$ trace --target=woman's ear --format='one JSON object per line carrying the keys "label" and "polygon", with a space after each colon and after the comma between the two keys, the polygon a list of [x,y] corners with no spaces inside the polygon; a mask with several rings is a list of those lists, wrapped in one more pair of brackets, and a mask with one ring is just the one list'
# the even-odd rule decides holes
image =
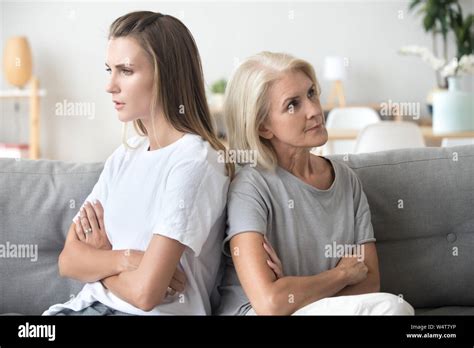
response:
{"label": "woman's ear", "polygon": [[265,123],[264,121],[258,128],[259,135],[264,138],[270,140],[272,137],[273,139],[273,134],[271,130],[269,129]]}

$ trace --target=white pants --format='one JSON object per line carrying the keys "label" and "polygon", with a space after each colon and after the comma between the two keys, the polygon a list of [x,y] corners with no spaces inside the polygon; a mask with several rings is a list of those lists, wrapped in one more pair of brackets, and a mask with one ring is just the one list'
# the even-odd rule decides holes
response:
{"label": "white pants", "polygon": [[[414,309],[410,304],[398,296],[388,293],[376,292],[378,293],[372,293],[357,295],[330,297],[322,299],[305,306],[291,315],[414,315]],[[246,315],[257,315],[252,307]]]}

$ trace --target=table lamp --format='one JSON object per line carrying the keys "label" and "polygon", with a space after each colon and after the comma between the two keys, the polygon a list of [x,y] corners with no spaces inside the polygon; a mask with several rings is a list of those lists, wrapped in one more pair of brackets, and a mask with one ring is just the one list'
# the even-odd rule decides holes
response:
{"label": "table lamp", "polygon": [[32,75],[32,57],[30,47],[27,38],[19,36],[17,37],[12,37],[7,41],[4,53],[3,65],[6,78],[9,83],[19,88],[24,87],[30,79]]}
{"label": "table lamp", "polygon": [[[8,39],[4,49],[3,60],[3,66],[5,77],[8,83],[20,89],[21,89],[32,79],[32,56],[30,47],[27,38],[23,36],[16,36]],[[14,117],[15,126],[9,128],[17,128],[18,137],[21,141],[21,127],[19,123],[19,117]],[[16,97],[14,100],[14,111],[16,115],[18,115],[19,109],[19,102]],[[25,146],[23,143],[14,147],[19,151],[23,151]]]}
{"label": "table lamp", "polygon": [[324,77],[326,80],[333,81],[328,99],[328,103],[332,108],[335,104],[334,99],[337,98],[339,107],[343,107],[346,105],[342,82],[342,81],[346,79],[346,68],[344,62],[344,58],[339,56],[329,56],[325,58],[324,65]]}

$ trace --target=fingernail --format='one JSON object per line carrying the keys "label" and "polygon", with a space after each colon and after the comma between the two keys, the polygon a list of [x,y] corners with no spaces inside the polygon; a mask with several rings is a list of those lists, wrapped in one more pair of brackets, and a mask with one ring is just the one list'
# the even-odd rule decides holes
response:
{"label": "fingernail", "polygon": [[97,203],[97,199],[94,199],[93,202],[94,205],[98,204]]}

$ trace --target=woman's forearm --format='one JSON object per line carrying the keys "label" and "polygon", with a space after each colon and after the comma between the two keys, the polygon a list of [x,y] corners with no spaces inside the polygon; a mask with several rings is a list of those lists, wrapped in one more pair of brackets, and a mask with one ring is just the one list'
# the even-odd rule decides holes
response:
{"label": "woman's forearm", "polygon": [[117,274],[123,271],[123,250],[109,250],[97,249],[77,240],[69,242],[60,255],[58,263],[60,276],[69,277],[84,282],[93,282],[98,281],[106,277]]}
{"label": "woman's forearm", "polygon": [[136,271],[132,271],[128,272],[123,272],[119,274],[104,278],[101,282],[108,289],[116,296],[138,308],[143,309],[143,305],[140,301],[140,282],[136,276]]}
{"label": "woman's forearm", "polygon": [[377,276],[369,272],[366,279],[356,284],[347,286],[333,296],[340,296],[357,295],[376,292],[380,292],[380,284],[379,280]]}
{"label": "woman's forearm", "polygon": [[289,315],[301,308],[320,299],[333,296],[347,286],[347,277],[344,271],[335,268],[313,276],[302,276],[296,277],[292,276],[280,278],[273,283],[270,292],[268,300],[269,305],[260,312],[254,308],[258,314],[285,315]]}

